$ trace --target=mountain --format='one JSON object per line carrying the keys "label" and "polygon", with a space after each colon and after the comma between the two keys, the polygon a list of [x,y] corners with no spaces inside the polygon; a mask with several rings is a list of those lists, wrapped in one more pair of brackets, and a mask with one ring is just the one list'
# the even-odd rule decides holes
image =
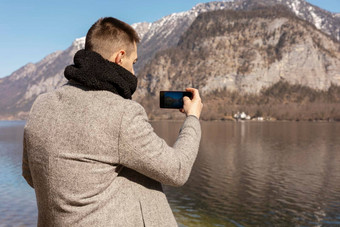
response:
{"label": "mountain", "polygon": [[[198,4],[189,11],[172,14],[152,23],[143,22],[132,25],[141,36],[141,42],[138,47],[139,55],[139,60],[135,67],[137,73],[143,70],[146,64],[152,60],[156,54],[167,49],[176,47],[182,36],[187,31],[194,20],[203,13],[226,9],[238,11],[262,8],[268,6],[282,4],[288,7],[297,16],[312,23],[316,27],[328,34],[335,39],[340,39],[340,29],[339,16],[326,11],[312,5],[302,0],[235,0],[233,1],[224,1],[204,3]],[[0,118],[4,119],[13,118],[26,118],[31,105],[37,96],[42,93],[52,90],[64,83],[63,73],[65,66],[71,64],[74,53],[78,50],[84,47],[84,37],[74,41],[72,45],[64,51],[59,51],[49,55],[41,61],[35,64],[30,63],[17,70],[9,76],[0,80]]]}
{"label": "mountain", "polygon": [[[246,109],[254,116],[256,112],[263,112],[268,116],[284,119],[289,116],[291,120],[299,116],[305,120],[312,119],[340,119],[340,42],[319,30],[312,24],[299,18],[284,6],[273,6],[265,8],[243,11],[219,10],[200,14],[180,39],[177,46],[158,52],[155,56],[139,73],[139,86],[134,97],[145,106],[151,118],[159,116],[177,118],[174,112],[159,110],[157,103],[158,95],[160,90],[182,90],[186,87],[194,87],[199,89],[208,109],[202,115],[203,119],[221,119],[225,114],[230,116],[241,108]],[[267,112],[262,111],[259,106],[267,106]],[[300,110],[294,112],[296,116],[289,114],[295,109]],[[283,102],[288,106],[280,106]],[[258,107],[248,107],[254,105]]]}
{"label": "mountain", "polygon": [[192,86],[200,89],[202,93],[209,93],[217,89],[224,89],[240,91],[244,93],[258,93],[264,87],[268,87],[282,79],[294,84],[301,84],[315,89],[326,90],[333,84],[340,85],[340,43],[317,29],[312,24],[299,18],[282,6],[276,6],[248,11],[242,11],[220,10],[201,14],[197,18],[183,35],[179,41],[177,46],[157,53],[155,57],[139,72],[140,81],[137,95],[144,97],[147,93],[157,95],[160,90],[174,90]]}
{"label": "mountain", "polygon": [[58,51],[49,55],[39,62],[35,64],[30,63],[24,66],[13,73],[11,75],[0,80],[0,119],[25,119],[27,116],[32,104],[38,95],[46,92],[51,91],[65,83],[67,81],[64,77],[64,70],[65,66],[70,64],[73,60],[73,57],[77,50],[84,48],[84,38],[76,39],[70,47],[64,51]]}
{"label": "mountain", "polygon": [[144,67],[145,63],[149,61],[157,51],[163,50],[176,45],[178,43],[180,36],[184,33],[199,14],[206,12],[224,9],[234,10],[238,11],[243,10],[250,10],[264,7],[268,7],[278,5],[282,5],[288,7],[296,16],[313,24],[322,31],[340,41],[340,19],[337,15],[315,6],[303,0],[226,0],[228,1],[223,1],[204,3],[198,4],[190,10],[185,12],[171,14],[153,23],[139,23],[132,25],[141,35],[141,42],[139,46],[139,55],[141,56],[139,61],[135,67],[135,71],[137,72]]}

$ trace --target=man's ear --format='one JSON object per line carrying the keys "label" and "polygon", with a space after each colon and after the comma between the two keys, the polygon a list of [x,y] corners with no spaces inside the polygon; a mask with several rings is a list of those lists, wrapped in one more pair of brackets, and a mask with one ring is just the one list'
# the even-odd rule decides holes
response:
{"label": "man's ear", "polygon": [[125,58],[125,51],[123,50],[119,50],[121,51],[117,52],[114,62],[117,64],[122,64],[122,60],[124,56]]}

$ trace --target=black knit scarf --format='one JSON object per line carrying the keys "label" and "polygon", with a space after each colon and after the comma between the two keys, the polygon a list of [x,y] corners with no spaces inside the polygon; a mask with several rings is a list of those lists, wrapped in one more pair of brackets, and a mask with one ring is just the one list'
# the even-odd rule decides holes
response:
{"label": "black knit scarf", "polygon": [[137,86],[137,78],[130,72],[124,68],[117,64],[109,61],[105,59],[99,54],[95,52],[82,49],[77,52],[74,57],[74,65],[70,65],[66,67],[64,73],[65,77],[69,80],[73,80],[92,90],[105,90],[110,91],[121,96],[126,99],[131,99],[132,95],[135,91]]}

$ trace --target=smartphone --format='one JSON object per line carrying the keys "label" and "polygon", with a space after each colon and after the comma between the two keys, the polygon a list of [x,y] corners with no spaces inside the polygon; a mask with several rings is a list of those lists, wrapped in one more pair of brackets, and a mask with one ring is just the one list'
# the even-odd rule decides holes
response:
{"label": "smartphone", "polygon": [[179,109],[183,108],[183,97],[186,96],[192,99],[192,94],[191,92],[181,91],[160,91],[160,108],[164,108]]}

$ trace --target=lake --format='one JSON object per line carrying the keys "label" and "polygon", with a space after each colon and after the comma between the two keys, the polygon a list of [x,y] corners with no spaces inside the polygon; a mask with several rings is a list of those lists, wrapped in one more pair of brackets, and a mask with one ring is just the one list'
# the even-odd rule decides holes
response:
{"label": "lake", "polygon": [[[195,163],[189,180],[183,187],[177,188],[165,186],[164,189],[179,226],[331,226],[340,225],[340,123],[330,122],[202,122],[202,138],[199,154]],[[29,187],[21,176],[22,144],[22,135],[25,121],[0,121],[0,226],[36,226],[37,212],[34,190]],[[157,134],[162,137],[171,145],[175,140],[182,122],[161,121],[152,123]]]}

